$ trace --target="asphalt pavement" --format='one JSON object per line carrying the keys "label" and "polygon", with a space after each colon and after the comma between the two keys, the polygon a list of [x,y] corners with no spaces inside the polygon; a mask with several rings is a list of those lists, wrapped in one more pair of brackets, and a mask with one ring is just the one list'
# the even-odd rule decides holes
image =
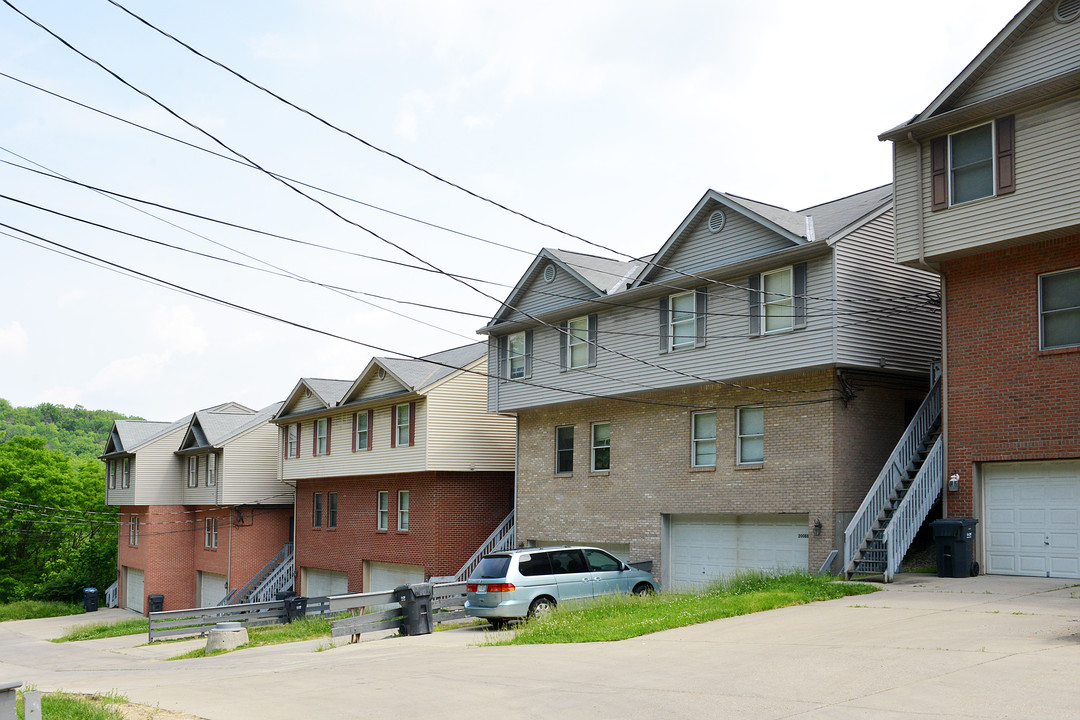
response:
{"label": "asphalt pavement", "polygon": [[903,574],[878,593],[742,616],[611,643],[509,647],[483,646],[490,633],[475,626],[415,637],[386,637],[330,648],[321,640],[249,649],[208,658],[166,661],[205,640],[140,647],[146,636],[58,644],[47,642],[73,624],[127,617],[130,613],[114,610],[73,617],[0,623],[0,683],[15,679],[42,689],[84,692],[116,691],[137,702],[190,713],[208,720],[322,718],[575,718],[912,718],[1080,718],[1080,588],[1078,581],[984,576],[962,580]]}

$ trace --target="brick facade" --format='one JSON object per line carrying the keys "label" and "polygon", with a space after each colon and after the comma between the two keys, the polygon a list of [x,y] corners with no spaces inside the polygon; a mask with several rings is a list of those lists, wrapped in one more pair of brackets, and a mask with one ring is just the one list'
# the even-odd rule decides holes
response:
{"label": "brick facade", "polygon": [[[835,546],[848,517],[857,509],[905,427],[905,409],[925,395],[925,382],[864,378],[851,383],[859,388],[853,401],[831,400],[839,393],[783,394],[716,386],[650,392],[632,396],[652,404],[601,399],[522,411],[519,417],[519,469],[517,531],[518,542],[565,542],[629,547],[629,561],[653,561],[654,573],[662,576],[661,532],[663,516],[674,514],[803,514],[808,516],[809,566],[816,569]],[[754,466],[736,465],[736,408],[741,405],[765,405],[764,463]],[[717,409],[717,459],[715,469],[691,468],[691,416],[695,409]],[[751,381],[751,385],[780,390],[812,390],[841,387],[832,368]],[[604,473],[590,472],[590,427],[595,422],[611,422],[611,471]],[[568,475],[555,475],[555,427],[574,425],[574,472]]]}
{"label": "brick facade", "polygon": [[[174,505],[121,506],[118,566],[144,570],[144,615],[148,609],[147,594],[164,595],[164,610],[173,610],[196,607],[198,603],[197,570],[226,576],[230,589],[242,587],[260,569],[281,550],[290,533],[291,507],[251,507],[229,508]],[[218,517],[218,548],[206,548],[205,521],[207,517]],[[139,538],[137,547],[129,544],[130,517],[139,516]],[[122,606],[125,598],[124,577],[121,569],[119,595]]]}
{"label": "brick facade", "polygon": [[[296,566],[299,574],[301,568],[315,568],[347,573],[349,592],[363,592],[363,561],[423,566],[427,576],[454,575],[513,509],[513,472],[460,472],[428,471],[423,472],[298,480],[296,496]],[[409,491],[409,526],[407,531],[397,531],[397,497],[400,490]],[[377,498],[379,490],[389,492],[388,530],[377,530]],[[328,528],[328,492],[336,492],[338,497],[337,528]],[[322,520],[320,528],[313,525],[313,493],[322,494]]]}
{"label": "brick facade", "polygon": [[947,474],[960,474],[960,490],[947,494],[948,514],[954,518],[976,514],[975,464],[994,461],[1080,458],[1080,347],[1040,351],[1038,277],[1044,273],[1080,267],[1080,237],[1074,236],[973,255],[942,263],[946,304]]}

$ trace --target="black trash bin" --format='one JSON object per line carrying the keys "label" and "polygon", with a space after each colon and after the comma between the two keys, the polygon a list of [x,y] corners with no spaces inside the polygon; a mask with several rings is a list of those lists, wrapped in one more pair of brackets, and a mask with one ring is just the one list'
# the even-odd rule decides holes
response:
{"label": "black trash bin", "polygon": [[395,588],[394,599],[401,605],[403,613],[403,630],[406,635],[414,635],[429,634],[433,632],[432,603],[433,587],[431,583],[418,583],[410,585],[405,585]]}
{"label": "black trash bin", "polygon": [[304,619],[306,616],[307,597],[297,596],[293,596],[283,600],[286,617],[286,622],[290,623],[296,620]]}
{"label": "black trash bin", "polygon": [[98,610],[98,606],[99,596],[97,588],[89,587],[83,589],[83,601],[85,612],[93,612]]}
{"label": "black trash bin", "polygon": [[275,593],[275,600],[286,600],[292,598],[296,596],[296,592],[292,590],[280,590]]}
{"label": "black trash bin", "polygon": [[148,612],[162,612],[164,604],[164,595],[160,594],[150,594],[148,597]]}
{"label": "black trash bin", "polygon": [[978,521],[974,518],[948,518],[932,521],[932,527],[937,551],[938,577],[963,578],[978,575],[979,571],[978,563],[974,562],[974,547],[975,527]]}

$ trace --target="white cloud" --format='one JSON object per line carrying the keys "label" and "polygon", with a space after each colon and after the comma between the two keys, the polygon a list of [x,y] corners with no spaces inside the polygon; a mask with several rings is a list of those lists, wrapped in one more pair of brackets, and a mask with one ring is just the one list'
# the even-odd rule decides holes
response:
{"label": "white cloud", "polygon": [[80,389],[72,386],[55,386],[41,392],[30,404],[37,405],[43,403],[50,403],[59,404],[71,407],[81,403],[82,393]]}
{"label": "white cloud", "polygon": [[8,326],[0,326],[0,355],[10,354],[11,355],[20,355],[26,352],[29,342],[28,335],[21,325],[18,321],[12,321]]}
{"label": "white cloud", "polygon": [[[116,359],[105,366],[88,382],[88,388],[95,391],[111,388],[130,390],[135,387],[161,379],[163,372],[170,359],[170,354],[143,353],[139,355]],[[146,391],[151,392],[153,388],[147,387]]]}
{"label": "white cloud", "polygon": [[200,354],[206,349],[208,342],[206,333],[199,324],[196,316],[188,306],[159,307],[154,311],[152,323],[157,338],[162,342],[166,360],[170,351],[182,354]]}

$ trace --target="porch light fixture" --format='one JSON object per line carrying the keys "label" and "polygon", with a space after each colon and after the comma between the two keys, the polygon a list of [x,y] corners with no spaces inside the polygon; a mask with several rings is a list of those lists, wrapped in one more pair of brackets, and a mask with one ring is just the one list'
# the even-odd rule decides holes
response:
{"label": "porch light fixture", "polygon": [[816,519],[814,523],[813,530],[813,536],[820,536],[821,534],[823,525],[820,519]]}
{"label": "porch light fixture", "polygon": [[954,473],[949,476],[947,486],[948,491],[955,492],[959,490],[960,478],[959,473]]}

